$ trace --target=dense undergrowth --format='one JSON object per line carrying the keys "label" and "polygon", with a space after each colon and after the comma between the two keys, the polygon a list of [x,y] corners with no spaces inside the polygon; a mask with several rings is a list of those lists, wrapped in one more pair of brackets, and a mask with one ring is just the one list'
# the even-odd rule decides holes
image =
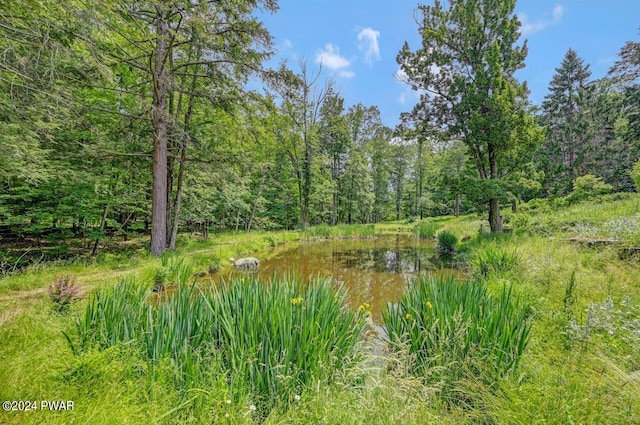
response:
{"label": "dense undergrowth", "polygon": [[[207,289],[191,284],[191,275],[216,264],[224,268],[227,258],[307,238],[334,237],[334,229],[294,233],[221,235],[209,241],[183,238],[177,257],[163,261],[139,253],[128,259],[103,257],[91,264],[41,266],[0,279],[0,400],[62,399],[74,401],[74,411],[0,412],[0,423],[22,424],[125,423],[266,423],[423,424],[640,423],[640,288],[638,259],[619,257],[619,248],[635,246],[635,223],[640,217],[640,197],[635,196],[571,205],[529,205],[504,216],[513,233],[490,236],[477,217],[440,218],[422,232],[426,238],[447,230],[457,238],[455,258],[468,264],[470,283],[450,283],[447,278],[421,278],[411,285],[403,299],[388,308],[387,321],[393,345],[373,357],[360,337],[363,313],[344,309],[339,291],[326,281],[303,288],[290,277],[281,277],[269,286],[248,278]],[[89,296],[58,312],[45,288],[62,274],[74,274],[77,283],[86,287]],[[358,237],[398,231],[420,234],[414,222],[378,225]],[[172,297],[160,298],[149,290],[162,268],[161,277],[176,290]],[[572,239],[612,237],[616,239],[611,245],[589,247]]]}

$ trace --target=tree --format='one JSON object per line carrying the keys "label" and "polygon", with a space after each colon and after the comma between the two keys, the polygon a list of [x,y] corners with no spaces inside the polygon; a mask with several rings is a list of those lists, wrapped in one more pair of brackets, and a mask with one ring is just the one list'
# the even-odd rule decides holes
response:
{"label": "tree", "polygon": [[291,132],[281,132],[279,139],[288,146],[287,152],[297,177],[300,218],[300,226],[305,230],[309,223],[313,176],[313,163],[318,151],[318,124],[322,107],[328,96],[334,93],[332,80],[322,86],[318,83],[321,75],[321,67],[314,74],[310,73],[305,62],[300,61],[300,74],[295,74],[282,65],[278,72],[274,73],[269,80],[271,87],[275,90],[282,100],[281,106],[283,113],[290,121]]}
{"label": "tree", "polygon": [[157,255],[174,246],[179,216],[187,148],[190,138],[190,123],[196,98],[203,98],[222,107],[226,104],[241,102],[239,92],[251,73],[261,72],[261,62],[270,55],[271,37],[252,13],[259,5],[272,12],[278,8],[275,0],[246,0],[234,2],[176,1],[147,0],[123,4],[109,3],[92,11],[90,4],[85,11],[91,18],[92,33],[86,40],[102,62],[111,66],[124,64],[142,75],[143,87],[118,87],[122,91],[135,92],[149,100],[147,114],[152,130],[152,164],[151,253]]}
{"label": "tree", "polygon": [[640,62],[640,42],[636,42],[628,41],[621,49],[619,53],[619,59],[611,69],[609,74],[617,84],[618,90],[622,96],[622,110],[619,118],[621,122],[618,128],[617,134],[623,145],[622,151],[627,154],[625,164],[628,168],[640,158]]}
{"label": "tree", "polygon": [[344,115],[344,99],[332,90],[328,94],[320,111],[319,134],[319,140],[322,152],[326,155],[330,162],[331,178],[331,217],[330,221],[333,226],[337,223],[339,196],[341,182],[345,169],[345,164],[350,145],[349,130],[347,124],[347,119]]}
{"label": "tree", "polygon": [[549,85],[549,93],[545,97],[542,107],[543,114],[542,121],[547,130],[547,138],[541,148],[541,154],[544,161],[544,169],[546,176],[545,186],[550,193],[557,196],[567,195],[571,190],[571,185],[575,177],[584,174],[585,158],[590,146],[587,117],[586,113],[590,99],[589,78],[591,74],[589,68],[573,49],[569,49],[566,53],[560,66],[553,77]]}
{"label": "tree", "polygon": [[423,45],[414,52],[405,44],[396,58],[413,89],[423,91],[420,102],[413,110],[413,114],[429,121],[429,125],[441,140],[460,140],[466,144],[481,183],[479,187],[489,210],[489,221],[492,232],[501,232],[503,226],[500,211],[500,201],[504,194],[503,179],[509,168],[505,168],[509,153],[516,149],[527,151],[539,141],[541,135],[529,113],[526,85],[517,81],[514,76],[515,72],[523,67],[527,52],[526,43],[518,47],[520,21],[513,13],[516,0],[453,0],[446,10],[440,1],[436,0],[433,6],[419,6],[422,18],[418,25]]}

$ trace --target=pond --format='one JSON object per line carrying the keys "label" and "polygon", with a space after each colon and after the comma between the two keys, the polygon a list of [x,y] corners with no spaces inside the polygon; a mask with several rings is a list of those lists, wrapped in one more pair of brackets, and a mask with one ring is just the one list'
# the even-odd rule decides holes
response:
{"label": "pond", "polygon": [[[415,237],[401,235],[379,236],[374,239],[336,240],[313,242],[304,242],[293,248],[282,248],[266,253],[266,259],[262,260],[258,274],[266,279],[270,278],[274,273],[279,274],[291,271],[305,279],[317,277],[330,277],[337,284],[344,285],[347,289],[347,302],[350,307],[356,309],[365,303],[370,304],[373,322],[379,326],[382,322],[382,311],[387,302],[396,302],[406,285],[407,279],[415,276],[419,273],[429,271],[440,274],[441,266],[436,255],[434,242],[430,240],[420,240]],[[442,272],[446,274],[459,272],[450,268],[443,268]]]}

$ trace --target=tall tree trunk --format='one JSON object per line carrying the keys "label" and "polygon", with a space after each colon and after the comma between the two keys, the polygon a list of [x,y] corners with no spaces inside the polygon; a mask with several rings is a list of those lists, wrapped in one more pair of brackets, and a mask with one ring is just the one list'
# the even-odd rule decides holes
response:
{"label": "tall tree trunk", "polygon": [[489,220],[490,228],[492,233],[501,233],[503,230],[503,222],[499,207],[499,200],[496,198],[489,198]]}
{"label": "tall tree trunk", "polygon": [[167,158],[168,136],[167,109],[167,90],[168,74],[166,65],[169,52],[169,33],[168,24],[162,10],[158,9],[156,16],[157,20],[156,29],[157,42],[155,54],[155,65],[153,71],[153,81],[154,87],[152,108],[153,108],[154,144],[153,167],[152,218],[150,251],[152,255],[159,256],[167,249],[166,239],[167,235]]}
{"label": "tall tree trunk", "polygon": [[[489,218],[490,228],[492,233],[501,233],[503,230],[503,220],[500,211],[499,199],[492,195],[489,199]],[[490,171],[490,179],[497,179],[498,177],[497,149],[493,144],[489,143],[488,146],[488,155]]]}

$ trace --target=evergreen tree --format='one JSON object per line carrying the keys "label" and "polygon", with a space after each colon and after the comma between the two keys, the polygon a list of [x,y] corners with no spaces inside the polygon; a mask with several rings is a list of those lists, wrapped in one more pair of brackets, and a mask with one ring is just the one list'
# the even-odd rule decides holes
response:
{"label": "evergreen tree", "polygon": [[547,137],[540,150],[541,160],[543,164],[546,177],[545,185],[549,193],[556,196],[563,196],[571,192],[572,184],[575,177],[585,174],[585,158],[591,149],[590,135],[588,129],[589,124],[586,113],[590,99],[591,90],[588,84],[591,73],[588,67],[573,49],[569,49],[566,53],[560,66],[550,82],[549,91],[542,105],[542,123],[547,127]]}
{"label": "evergreen tree", "polygon": [[446,10],[440,1],[435,0],[433,6],[419,6],[422,16],[419,26],[422,44],[414,53],[406,42],[397,58],[402,70],[414,89],[424,91],[420,103],[413,109],[413,115],[422,121],[427,120],[429,125],[442,141],[461,140],[467,145],[470,158],[476,167],[479,180],[478,188],[488,208],[489,222],[492,232],[501,232],[503,227],[499,204],[506,196],[504,185],[505,163],[514,159],[510,153],[517,149],[521,152],[531,150],[541,137],[529,113],[526,85],[518,82],[513,74],[523,67],[527,51],[526,44],[518,46],[520,22],[514,14],[515,0],[452,0]]}

